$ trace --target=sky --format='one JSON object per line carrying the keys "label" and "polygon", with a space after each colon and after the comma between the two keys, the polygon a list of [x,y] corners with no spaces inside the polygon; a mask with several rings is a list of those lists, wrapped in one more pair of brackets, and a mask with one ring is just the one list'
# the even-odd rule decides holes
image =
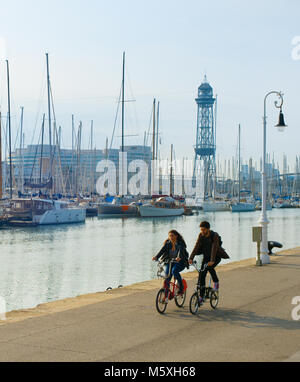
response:
{"label": "sky", "polygon": [[[104,148],[107,136],[111,142],[122,78],[122,54],[126,51],[126,99],[125,120],[126,144],[143,144],[145,132],[149,131],[153,99],[160,101],[161,154],[166,157],[170,155],[170,145],[174,144],[176,158],[193,158],[196,135],[197,106],[195,100],[198,88],[206,75],[218,98],[217,129],[217,157],[230,158],[237,154],[238,124],[242,129],[242,157],[258,160],[262,154],[264,97],[270,91],[282,91],[284,95],[283,110],[288,127],[284,133],[277,132],[274,126],[278,121],[278,110],[273,106],[277,96],[269,96],[267,103],[267,151],[281,161],[284,152],[291,163],[299,153],[300,129],[299,89],[300,75],[300,61],[295,53],[300,35],[300,2],[296,0],[246,0],[242,1],[230,0],[205,1],[201,0],[151,0],[115,0],[111,1],[95,0],[0,0],[1,17],[0,28],[0,103],[2,114],[7,114],[6,60],[9,60],[11,85],[13,145],[18,145],[16,138],[20,122],[20,107],[24,106],[24,124],[25,144],[37,143],[40,133],[43,113],[47,113],[46,72],[45,52],[49,52],[51,81],[57,124],[62,127],[62,145],[71,148],[71,114],[75,116],[76,130],[81,120],[83,124],[82,148],[88,148],[90,140],[90,124],[94,122],[94,142],[97,148]],[[121,145],[119,117],[113,147]]]}

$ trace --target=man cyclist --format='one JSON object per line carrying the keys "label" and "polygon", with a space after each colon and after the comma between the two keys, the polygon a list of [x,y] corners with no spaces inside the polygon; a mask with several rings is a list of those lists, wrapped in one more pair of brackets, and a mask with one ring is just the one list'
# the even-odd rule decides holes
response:
{"label": "man cyclist", "polygon": [[204,220],[200,225],[200,231],[201,231],[199,235],[193,251],[192,252],[189,259],[189,264],[193,264],[194,256],[203,254],[204,255],[202,264],[201,269],[203,269],[206,263],[207,266],[206,269],[199,274],[198,285],[200,288],[200,303],[202,303],[205,293],[205,284],[206,276],[208,271],[210,272],[212,279],[214,283],[214,290],[219,290],[219,280],[215,269],[220,262],[222,258],[228,259],[229,257],[225,251],[221,246],[221,239],[219,235],[215,232],[210,229],[210,223]]}

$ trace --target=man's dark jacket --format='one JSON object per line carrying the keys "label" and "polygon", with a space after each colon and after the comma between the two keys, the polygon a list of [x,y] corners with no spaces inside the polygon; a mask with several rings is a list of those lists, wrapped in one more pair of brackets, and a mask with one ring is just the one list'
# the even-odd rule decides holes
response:
{"label": "man's dark jacket", "polygon": [[[217,232],[211,231],[210,230],[210,235],[209,237],[211,241],[211,249],[210,260],[211,262],[215,262],[217,258],[229,259],[229,257],[225,250],[220,246],[220,237]],[[205,238],[207,241],[207,238],[200,233],[194,248],[190,256],[190,260],[193,260],[196,255],[200,255],[203,254],[204,242]]]}

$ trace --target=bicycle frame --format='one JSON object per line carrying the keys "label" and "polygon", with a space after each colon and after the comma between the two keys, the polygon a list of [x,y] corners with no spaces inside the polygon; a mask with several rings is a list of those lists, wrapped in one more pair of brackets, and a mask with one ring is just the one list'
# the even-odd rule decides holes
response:
{"label": "bicycle frame", "polygon": [[[211,282],[212,278],[210,277],[209,283],[209,287],[205,286],[201,287],[197,284],[197,288],[193,295],[191,296],[190,303],[190,311],[193,315],[197,314],[200,306],[208,299],[212,308],[216,310],[219,300],[219,293],[211,287]],[[203,264],[205,265],[199,269],[196,266],[197,262],[193,262],[193,265],[201,277],[201,273],[205,271],[208,266],[207,264]],[[202,297],[202,300],[200,300],[200,297]]]}
{"label": "bicycle frame", "polygon": [[171,260],[169,263],[169,270],[168,275],[164,276],[162,276],[162,272],[164,271],[163,266],[164,262],[162,261],[159,262],[160,268],[158,271],[158,277],[161,277],[165,279],[163,287],[164,287],[166,292],[166,296],[168,299],[172,299],[175,295],[176,288],[177,289],[179,289],[179,287],[180,286],[176,285],[176,281],[174,282],[171,281],[172,279],[169,281],[169,286],[166,285],[166,280],[170,277],[172,270],[172,264],[176,263],[178,261],[174,260]]}
{"label": "bicycle frame", "polygon": [[[210,275],[209,282],[209,286],[207,287],[205,287],[205,291],[204,300],[208,297],[208,292],[212,290],[212,278]],[[202,269],[202,265],[200,269],[199,270],[196,266],[197,262],[195,261],[194,260],[193,264],[192,264],[199,274],[199,275],[203,272],[204,272],[208,265],[206,264],[205,263]]]}

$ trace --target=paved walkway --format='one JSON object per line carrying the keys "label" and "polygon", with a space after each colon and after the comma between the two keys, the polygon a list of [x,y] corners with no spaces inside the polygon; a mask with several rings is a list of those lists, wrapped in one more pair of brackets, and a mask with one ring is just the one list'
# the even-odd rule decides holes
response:
{"label": "paved walkway", "polygon": [[188,308],[188,301],[193,291],[196,280],[194,273],[186,274],[189,288],[186,306],[182,309],[177,308],[173,301],[168,305],[166,315],[159,315],[155,308],[155,298],[162,281],[155,280],[120,289],[42,305],[32,310],[7,313],[7,321],[0,323],[0,361],[164,361],[168,362],[177,361],[300,361],[300,321],[293,320],[292,313],[300,318],[300,307],[291,304],[294,296],[300,296],[300,247],[273,257],[271,264],[259,268],[254,265],[255,259],[225,265],[218,268],[221,283],[220,304],[216,311],[212,310],[207,302],[198,316],[190,315]]}

